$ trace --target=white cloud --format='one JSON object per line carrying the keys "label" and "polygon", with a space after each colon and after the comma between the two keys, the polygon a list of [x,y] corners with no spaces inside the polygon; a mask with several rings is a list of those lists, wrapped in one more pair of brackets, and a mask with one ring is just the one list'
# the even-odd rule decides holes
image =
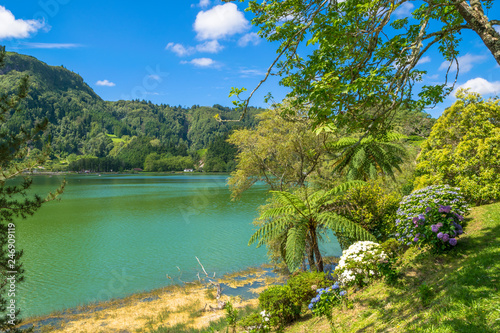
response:
{"label": "white cloud", "polygon": [[100,86],[104,86],[111,87],[115,86],[116,84],[107,80],[100,80],[96,82],[96,85]]}
{"label": "white cloud", "polygon": [[470,88],[471,91],[476,92],[480,94],[500,94],[500,81],[490,82],[482,78],[476,78],[470,80],[456,88],[452,95],[455,95],[458,90],[462,88],[467,89],[465,88]]}
{"label": "white cloud", "polygon": [[[487,59],[487,57],[483,55],[472,55],[468,53],[465,55],[457,58],[459,64],[460,72],[465,73],[469,72],[473,67],[475,64],[480,63]],[[445,70],[449,68],[450,63],[446,61],[440,65],[439,70]],[[456,66],[454,63],[451,68],[451,70],[456,70]]]}
{"label": "white cloud", "polygon": [[65,43],[31,43],[25,42],[27,43],[21,43],[22,46],[26,48],[45,49],[64,49],[81,47],[83,46],[79,44]]}
{"label": "white cloud", "polygon": [[26,38],[30,36],[30,34],[35,32],[45,26],[44,22],[35,20],[28,20],[16,19],[12,12],[8,10],[3,6],[0,6],[0,39],[19,38]]}
{"label": "white cloud", "polygon": [[224,48],[222,45],[221,46],[217,40],[211,40],[213,41],[208,41],[202,44],[200,44],[196,46],[196,50],[199,52],[213,53],[217,53],[223,49]]}
{"label": "white cloud", "polygon": [[410,17],[414,6],[413,4],[409,2],[406,2],[401,5],[394,11],[394,15],[399,18],[401,18]]}
{"label": "white cloud", "polygon": [[201,67],[214,67],[218,66],[218,63],[212,59],[210,58],[196,58],[190,61],[183,61],[180,63],[185,64],[193,64],[194,66]]}
{"label": "white cloud", "polygon": [[431,62],[431,58],[428,56],[424,56],[426,57],[422,57],[418,62],[417,65],[419,65]]}
{"label": "white cloud", "polygon": [[494,28],[499,34],[500,32],[500,26],[495,26]]}
{"label": "white cloud", "polygon": [[149,75],[148,77],[156,81],[157,81],[161,82],[162,80],[160,76],[155,74],[151,74],[153,75]]}
{"label": "white cloud", "polygon": [[182,57],[191,55],[197,52],[213,53],[217,53],[224,48],[216,39],[211,41],[207,41],[194,47],[189,46],[185,46],[181,44],[169,42],[165,48],[166,50],[170,50],[178,56]]}
{"label": "white cloud", "polygon": [[169,42],[165,48],[167,50],[169,50],[175,53],[176,55],[181,57],[193,54],[195,51],[195,49],[191,47],[185,47],[181,44]]}
{"label": "white cloud", "polygon": [[203,8],[205,8],[209,6],[211,1],[209,0],[200,0],[198,5]]}
{"label": "white cloud", "polygon": [[261,76],[265,75],[265,72],[261,71],[262,70],[250,69],[240,69],[239,73],[242,74],[241,77],[257,76]]}
{"label": "white cloud", "polygon": [[209,10],[205,11],[200,11],[197,15],[194,25],[194,29],[197,33],[197,38],[201,40],[205,40],[209,39],[214,40],[222,38],[247,31],[250,27],[248,20],[246,20],[242,12],[240,12],[235,4],[231,3],[227,3],[225,4],[216,6]]}
{"label": "white cloud", "polygon": [[240,47],[244,47],[248,45],[250,43],[252,43],[254,46],[259,44],[261,40],[257,33],[247,33],[239,39],[238,44]]}

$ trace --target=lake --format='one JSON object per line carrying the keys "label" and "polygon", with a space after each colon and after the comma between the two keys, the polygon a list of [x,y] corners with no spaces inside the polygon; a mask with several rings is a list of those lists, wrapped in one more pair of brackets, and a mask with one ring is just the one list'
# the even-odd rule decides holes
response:
{"label": "lake", "polygon": [[[255,228],[251,222],[258,216],[257,207],[264,203],[268,194],[266,185],[254,185],[239,201],[231,202],[227,184],[227,175],[179,174],[126,175],[66,175],[67,185],[60,201],[47,203],[31,218],[16,221],[17,246],[24,250],[25,281],[18,286],[17,303],[21,308],[23,317],[46,314],[55,311],[162,287],[175,282],[196,280],[196,273],[202,271],[195,258],[199,258],[208,272],[216,272],[217,276],[267,262],[266,249],[246,245]],[[58,187],[63,177],[34,176],[33,192],[43,195]],[[340,255],[340,249],[335,240],[321,246],[326,255]]]}

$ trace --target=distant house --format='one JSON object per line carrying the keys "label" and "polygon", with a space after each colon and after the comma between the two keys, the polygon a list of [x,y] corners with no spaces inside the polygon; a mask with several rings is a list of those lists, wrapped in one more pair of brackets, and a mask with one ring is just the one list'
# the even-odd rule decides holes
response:
{"label": "distant house", "polygon": [[195,170],[191,169],[184,169],[184,172],[192,172]]}
{"label": "distant house", "polygon": [[133,168],[133,172],[134,171],[140,172],[144,170],[143,169],[139,168]]}

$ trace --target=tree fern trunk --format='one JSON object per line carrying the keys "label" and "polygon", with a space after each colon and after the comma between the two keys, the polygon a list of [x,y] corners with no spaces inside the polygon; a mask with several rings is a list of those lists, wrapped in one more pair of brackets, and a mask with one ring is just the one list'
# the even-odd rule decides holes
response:
{"label": "tree fern trunk", "polygon": [[316,267],[318,272],[323,272],[324,267],[323,266],[323,261],[322,256],[319,250],[319,246],[318,241],[316,230],[314,227],[311,227],[310,230],[312,241],[311,247],[315,257],[316,258],[315,263],[315,269]]}
{"label": "tree fern trunk", "polygon": [[312,272],[317,270],[316,268],[316,264],[314,260],[314,253],[313,240],[311,231],[309,231],[309,246],[307,246],[307,259],[309,263],[309,269]]}

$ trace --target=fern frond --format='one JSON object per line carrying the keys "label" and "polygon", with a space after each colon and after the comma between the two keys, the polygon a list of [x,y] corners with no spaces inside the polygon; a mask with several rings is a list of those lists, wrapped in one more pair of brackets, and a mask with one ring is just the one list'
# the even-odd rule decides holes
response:
{"label": "fern frond", "polygon": [[300,266],[304,257],[305,247],[306,247],[307,227],[303,225],[299,225],[301,226],[294,227],[289,230],[287,235],[286,250],[286,262],[290,272],[296,271]]}
{"label": "fern frond", "polygon": [[296,195],[288,192],[282,191],[272,191],[273,194],[276,201],[281,204],[285,206],[288,206],[293,207],[294,211],[300,214],[304,214],[307,210],[307,208],[303,200],[302,200]]}
{"label": "fern frond", "polygon": [[318,221],[336,233],[346,235],[360,241],[365,240],[375,241],[376,239],[373,235],[357,224],[344,217],[332,212],[323,212],[318,215]]}
{"label": "fern frond", "polygon": [[366,182],[359,180],[352,180],[354,181],[349,181],[342,183],[330,190],[325,193],[325,196],[329,197],[340,194],[344,193],[353,188],[360,187],[366,185]]}
{"label": "fern frond", "polygon": [[259,218],[262,219],[270,219],[279,218],[284,216],[289,215],[295,212],[295,209],[290,205],[284,205],[282,206],[268,209],[262,213],[261,214]]}
{"label": "fern frond", "polygon": [[259,240],[266,240],[274,238],[290,225],[289,219],[281,218],[283,219],[275,219],[270,222],[266,223],[255,232],[251,237],[248,243],[249,246]]}

